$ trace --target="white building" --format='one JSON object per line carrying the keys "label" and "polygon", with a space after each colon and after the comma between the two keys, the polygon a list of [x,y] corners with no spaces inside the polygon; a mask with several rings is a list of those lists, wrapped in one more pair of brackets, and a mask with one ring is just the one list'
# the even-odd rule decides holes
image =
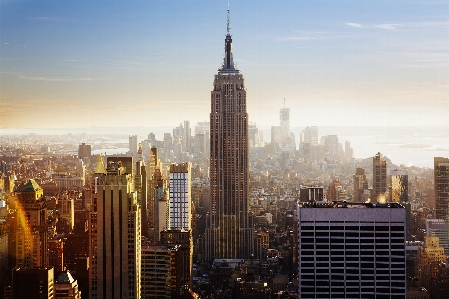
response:
{"label": "white building", "polygon": [[167,219],[167,227],[171,230],[191,230],[191,167],[191,163],[185,163],[181,164],[170,164],[169,187],[169,216]]}

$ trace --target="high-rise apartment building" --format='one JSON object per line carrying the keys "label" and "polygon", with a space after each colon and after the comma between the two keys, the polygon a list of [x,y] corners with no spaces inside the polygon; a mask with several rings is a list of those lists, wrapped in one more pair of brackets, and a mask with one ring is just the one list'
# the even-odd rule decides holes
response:
{"label": "high-rise apartment building", "polygon": [[298,270],[299,292],[300,298],[405,298],[406,290],[405,226],[406,212],[402,206],[396,203],[386,204],[341,203],[304,203],[299,205],[297,210],[298,218]]}
{"label": "high-rise apartment building", "polygon": [[391,203],[392,202],[399,202],[404,203],[408,202],[408,171],[406,170],[399,170],[395,169],[390,171],[390,192],[389,194]]}
{"label": "high-rise apartment building", "polygon": [[386,201],[387,183],[387,178],[386,174],[387,172],[386,161],[379,151],[373,158],[373,188],[372,201],[384,202]]}
{"label": "high-rise apartment building", "polygon": [[95,194],[89,217],[90,234],[89,239],[89,257],[90,261],[89,278],[90,298],[140,298],[141,233],[140,216],[140,206],[137,200],[137,195],[134,190],[133,163],[131,157],[108,157],[108,167],[105,169],[100,157],[96,170]]}
{"label": "high-rise apartment building", "polygon": [[210,177],[211,199],[211,211],[207,218],[206,239],[206,259],[249,258],[253,253],[254,229],[251,224],[248,212],[249,177],[248,115],[246,105],[246,93],[243,75],[234,65],[232,49],[232,37],[230,33],[229,12],[228,8],[228,26],[225,41],[225,55],[222,67],[215,76],[211,96],[210,131]]}
{"label": "high-rise apartment building", "polygon": [[434,178],[435,200],[435,219],[442,219],[449,222],[449,158],[435,157],[434,160]]}

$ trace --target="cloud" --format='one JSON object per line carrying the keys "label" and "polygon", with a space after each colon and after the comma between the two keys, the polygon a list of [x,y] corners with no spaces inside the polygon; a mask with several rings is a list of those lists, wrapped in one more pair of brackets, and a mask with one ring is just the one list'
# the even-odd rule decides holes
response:
{"label": "cloud", "polygon": [[310,37],[302,36],[299,36],[295,37],[287,37],[277,38],[277,40],[282,41],[291,41],[306,40],[310,40]]}
{"label": "cloud", "polygon": [[347,23],[345,24],[352,27],[361,28],[364,26],[358,23]]}
{"label": "cloud", "polygon": [[396,30],[397,28],[398,27],[402,25],[398,24],[379,24],[381,25],[376,25],[373,27],[378,28],[379,28],[387,30]]}
{"label": "cloud", "polygon": [[92,78],[80,78],[60,77],[56,77],[36,76],[26,76],[19,73],[18,76],[21,79],[25,80],[38,81],[57,82],[76,81],[91,81],[94,79]]}

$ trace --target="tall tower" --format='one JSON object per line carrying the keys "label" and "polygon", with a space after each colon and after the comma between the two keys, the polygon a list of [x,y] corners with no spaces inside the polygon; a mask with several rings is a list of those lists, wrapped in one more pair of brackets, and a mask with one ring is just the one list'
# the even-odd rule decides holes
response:
{"label": "tall tower", "polygon": [[284,140],[290,137],[290,121],[289,123],[290,115],[290,108],[285,108],[285,98],[284,101],[284,108],[281,108],[279,112],[279,116],[280,126],[282,134]]}
{"label": "tall tower", "polygon": [[137,194],[134,190],[133,161],[132,157],[108,157],[108,167],[105,169],[100,156],[95,173],[96,173],[95,193],[94,200],[89,217],[89,257],[90,261],[89,278],[90,298],[140,298],[140,291],[141,239],[140,206],[137,200]]}
{"label": "tall tower", "polygon": [[379,151],[373,158],[373,194],[372,199],[376,201],[380,201],[385,200],[386,193],[387,189],[386,166],[386,161]]}
{"label": "tall tower", "polygon": [[434,175],[435,197],[435,219],[442,219],[449,222],[449,175],[449,158],[435,157],[434,160]]}
{"label": "tall tower", "polygon": [[248,115],[246,111],[246,93],[243,76],[234,65],[232,51],[232,38],[230,31],[229,6],[228,7],[228,19],[227,34],[225,40],[225,54],[223,64],[214,78],[213,89],[211,93],[210,136],[210,176],[211,198],[211,212],[207,219],[206,238],[206,258],[210,259],[239,258],[249,258],[253,252],[253,242],[254,230],[250,222],[248,211],[249,178],[248,141]]}

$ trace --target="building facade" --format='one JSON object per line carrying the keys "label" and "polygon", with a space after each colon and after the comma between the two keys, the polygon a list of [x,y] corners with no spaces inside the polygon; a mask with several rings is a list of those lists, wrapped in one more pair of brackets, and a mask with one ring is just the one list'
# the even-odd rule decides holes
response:
{"label": "building facade", "polygon": [[10,266],[18,268],[43,268],[48,267],[48,236],[47,213],[47,204],[43,194],[43,190],[34,179],[30,179],[27,183],[19,187],[17,192],[12,216],[11,229],[9,235],[9,244]]}
{"label": "building facade", "polygon": [[435,157],[434,160],[434,175],[435,197],[435,219],[442,219],[449,222],[449,158]]}
{"label": "building facade", "polygon": [[228,32],[225,39],[225,55],[223,64],[215,76],[211,98],[210,129],[210,177],[211,199],[211,211],[207,218],[206,237],[206,259],[249,258],[253,253],[254,228],[251,223],[248,211],[249,177],[248,117],[246,103],[246,92],[243,76],[234,64],[232,50],[232,37],[229,30],[229,18],[228,21]]}
{"label": "building facade", "polygon": [[405,238],[405,209],[400,205],[395,203],[382,205],[343,202],[339,204],[333,203],[306,203],[298,205],[298,246],[299,292],[300,298],[405,298],[406,291]]}
{"label": "building facade", "polygon": [[191,221],[192,217],[191,208],[192,203],[191,196],[191,163],[185,163],[181,164],[170,164],[169,185],[169,216],[167,219],[167,227],[171,230],[191,230]]}
{"label": "building facade", "polygon": [[365,191],[367,191],[369,186],[368,181],[365,174],[365,170],[362,168],[356,168],[356,172],[353,176],[353,196],[352,200],[355,202],[364,202],[368,199],[364,196]]}
{"label": "building facade", "polygon": [[386,161],[379,151],[373,158],[373,186],[372,201],[376,202],[377,201],[386,201],[387,183],[387,175],[386,177],[387,172]]}
{"label": "building facade", "polygon": [[98,162],[96,173],[96,180],[94,200],[89,217],[90,234],[89,239],[89,258],[90,262],[89,277],[90,298],[140,298],[141,235],[140,214],[140,206],[137,200],[137,195],[134,189],[134,180],[132,174],[132,157],[119,157],[120,161],[115,157],[109,157],[107,170],[102,164],[102,160]]}
{"label": "building facade", "polygon": [[390,171],[390,194],[389,194],[391,203],[392,202],[399,202],[403,203],[408,202],[408,171],[406,170],[399,170],[395,169]]}

